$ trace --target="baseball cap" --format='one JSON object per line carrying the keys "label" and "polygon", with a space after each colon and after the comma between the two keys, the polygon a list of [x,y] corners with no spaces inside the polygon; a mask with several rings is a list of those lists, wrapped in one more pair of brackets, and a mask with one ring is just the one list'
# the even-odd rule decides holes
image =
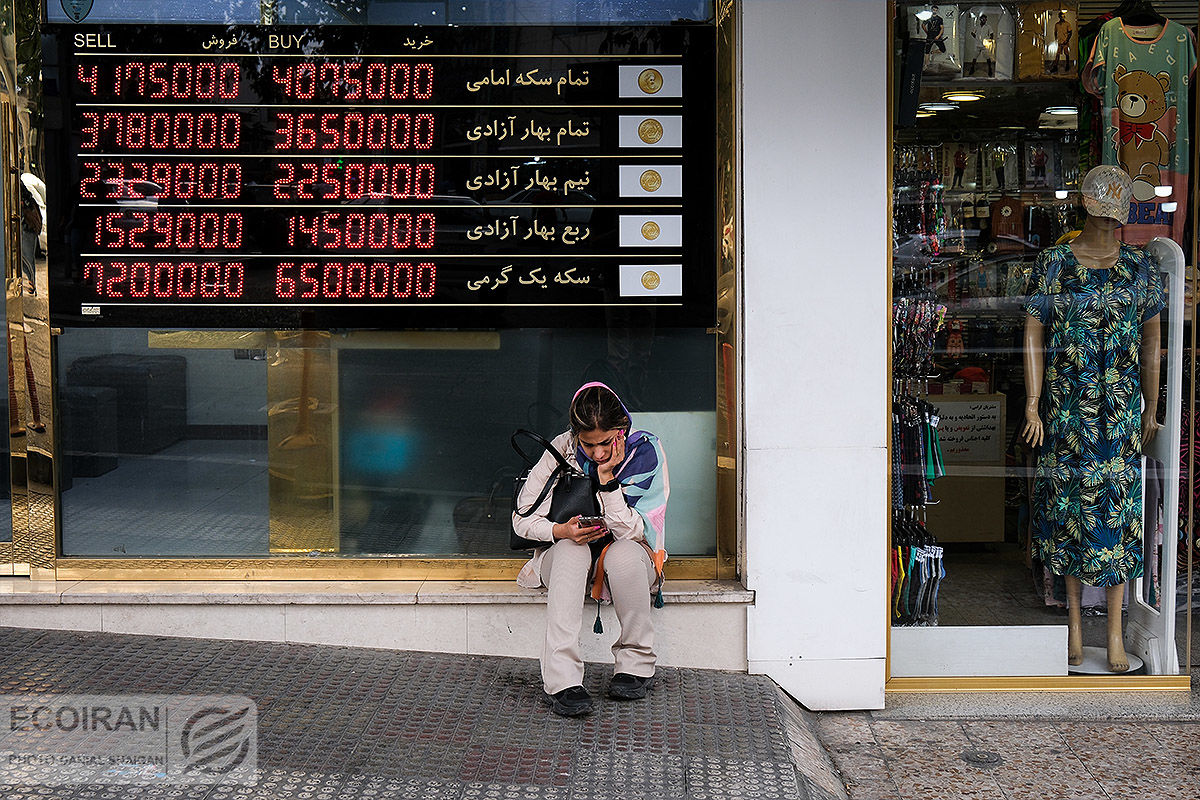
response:
{"label": "baseball cap", "polygon": [[1129,207],[1132,191],[1132,180],[1126,171],[1115,165],[1101,165],[1093,168],[1085,175],[1081,185],[1081,192],[1084,207],[1089,215],[1112,218],[1124,224],[1129,218]]}

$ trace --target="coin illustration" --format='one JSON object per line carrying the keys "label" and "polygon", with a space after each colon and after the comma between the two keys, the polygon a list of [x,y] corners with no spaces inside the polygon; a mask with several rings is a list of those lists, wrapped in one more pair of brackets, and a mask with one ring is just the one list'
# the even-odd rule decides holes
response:
{"label": "coin illustration", "polygon": [[663,137],[663,128],[661,123],[655,119],[646,119],[640,123],[638,130],[639,137],[644,143],[651,144],[657,143]]}
{"label": "coin illustration", "polygon": [[655,69],[651,68],[647,68],[640,73],[638,80],[639,87],[645,92],[649,94],[655,94],[662,88],[663,80],[661,73]]}
{"label": "coin illustration", "polygon": [[640,179],[640,184],[643,189],[648,192],[653,192],[658,190],[662,184],[662,178],[659,172],[652,169],[648,169],[641,174]]}
{"label": "coin illustration", "polygon": [[657,239],[660,233],[660,228],[658,224],[653,221],[647,221],[641,228],[641,232],[645,240],[653,240]]}
{"label": "coin illustration", "polygon": [[659,274],[653,271],[646,271],[641,278],[641,282],[644,288],[648,290],[655,290],[660,284],[661,280]]}

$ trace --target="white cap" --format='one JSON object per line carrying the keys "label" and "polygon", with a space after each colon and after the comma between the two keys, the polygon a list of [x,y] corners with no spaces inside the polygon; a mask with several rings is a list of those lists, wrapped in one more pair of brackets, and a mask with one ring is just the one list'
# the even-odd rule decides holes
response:
{"label": "white cap", "polygon": [[1101,165],[1093,168],[1085,175],[1081,185],[1081,192],[1084,207],[1089,215],[1112,218],[1121,223],[1128,222],[1132,189],[1132,180],[1126,171],[1115,165]]}

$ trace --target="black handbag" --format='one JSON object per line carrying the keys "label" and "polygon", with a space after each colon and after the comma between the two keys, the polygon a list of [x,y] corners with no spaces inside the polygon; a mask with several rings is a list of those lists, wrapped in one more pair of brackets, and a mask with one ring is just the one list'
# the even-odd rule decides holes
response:
{"label": "black handbag", "polygon": [[[529,517],[543,503],[549,493],[553,492],[547,518],[556,523],[566,522],[576,516],[599,516],[600,510],[591,478],[574,467],[543,437],[528,430],[520,429],[514,433],[510,440],[511,445],[526,463],[526,469],[515,479],[512,500],[512,511],[521,517]],[[518,499],[530,473],[539,458],[531,458],[518,443],[518,439],[523,436],[533,440],[554,457],[558,464],[535,501],[523,512],[519,507]],[[523,550],[549,546],[548,542],[527,539],[518,535],[510,526],[510,549]]]}

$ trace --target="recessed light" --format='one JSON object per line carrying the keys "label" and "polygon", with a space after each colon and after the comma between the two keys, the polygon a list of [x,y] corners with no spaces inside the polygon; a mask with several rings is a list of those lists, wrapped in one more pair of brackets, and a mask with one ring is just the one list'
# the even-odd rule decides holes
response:
{"label": "recessed light", "polygon": [[1070,106],[1054,106],[1045,109],[1045,113],[1057,116],[1074,116],[1078,114],[1077,108]]}
{"label": "recessed light", "polygon": [[949,111],[956,110],[960,107],[957,103],[945,102],[930,102],[920,104],[919,107],[922,110],[934,112],[941,111]]}
{"label": "recessed light", "polygon": [[981,92],[973,90],[962,89],[948,91],[943,94],[943,99],[948,101],[969,102],[981,100],[984,96]]}

